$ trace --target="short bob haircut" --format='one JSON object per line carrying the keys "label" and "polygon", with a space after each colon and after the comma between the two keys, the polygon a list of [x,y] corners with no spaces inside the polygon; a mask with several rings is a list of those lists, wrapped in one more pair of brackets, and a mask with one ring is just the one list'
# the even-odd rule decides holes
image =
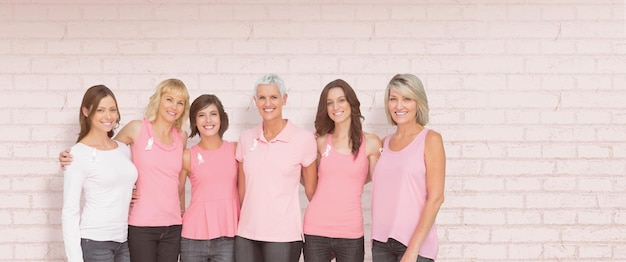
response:
{"label": "short bob haircut", "polygon": [[200,133],[197,126],[196,119],[198,112],[206,108],[212,104],[216,106],[219,115],[220,123],[220,127],[218,131],[220,138],[223,138],[223,134],[227,131],[229,124],[229,119],[227,113],[226,113],[222,104],[218,97],[212,94],[203,94],[195,99],[192,103],[190,107],[190,112],[189,116],[191,133],[190,132],[189,138],[193,137]]}
{"label": "short bob haircut", "polygon": [[355,158],[358,154],[362,142],[362,122],[364,118],[361,113],[360,108],[360,102],[353,88],[345,81],[341,79],[337,79],[332,81],[325,86],[320,95],[315,122],[316,133],[319,137],[334,132],[335,124],[333,120],[329,117],[328,112],[327,100],[329,91],[334,88],[338,88],[342,90],[349,105],[351,111],[349,132],[351,151]]}
{"label": "short bob haircut", "polygon": [[[85,93],[82,100],[79,112],[79,117],[80,131],[77,139],[77,143],[82,139],[90,132],[91,128],[91,121],[101,100],[107,96],[111,96],[115,102],[115,106],[117,110],[118,117],[114,128],[106,133],[109,138],[113,137],[115,130],[119,125],[121,118],[116,98],[112,91],[107,87],[103,85],[97,85],[89,88]],[[88,111],[88,116],[83,115],[83,108]]]}
{"label": "short bob haircut", "polygon": [[390,94],[390,90],[396,90],[404,96],[414,100],[417,102],[416,122],[423,126],[425,126],[429,121],[429,111],[428,100],[421,80],[413,74],[396,74],[390,81],[386,89],[385,96],[385,109],[388,122],[393,125],[398,125],[392,118],[388,106]]}
{"label": "short bob haircut", "polygon": [[185,85],[181,80],[175,79],[166,79],[158,84],[155,91],[151,96],[148,104],[145,111],[145,116],[149,121],[154,121],[158,112],[160,101],[163,94],[170,92],[176,95],[183,96],[185,100],[185,109],[182,116],[181,116],[175,121],[174,125],[178,130],[182,130],[188,118],[189,112],[189,94],[187,89]]}
{"label": "short bob haircut", "polygon": [[278,87],[281,97],[282,100],[284,96],[287,93],[284,81],[278,75],[274,74],[265,74],[256,81],[253,91],[254,92],[253,96],[256,97],[258,88],[259,85],[263,85],[272,84]]}

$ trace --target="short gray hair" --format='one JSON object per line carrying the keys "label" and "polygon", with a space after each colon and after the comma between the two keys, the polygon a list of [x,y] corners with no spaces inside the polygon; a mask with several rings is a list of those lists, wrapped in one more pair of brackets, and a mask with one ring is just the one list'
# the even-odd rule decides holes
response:
{"label": "short gray hair", "polygon": [[256,82],[253,90],[254,94],[252,95],[256,97],[257,93],[258,86],[264,84],[272,84],[278,87],[280,93],[282,98],[287,92],[283,79],[281,79],[278,75],[271,73],[270,74],[266,74],[259,78]]}

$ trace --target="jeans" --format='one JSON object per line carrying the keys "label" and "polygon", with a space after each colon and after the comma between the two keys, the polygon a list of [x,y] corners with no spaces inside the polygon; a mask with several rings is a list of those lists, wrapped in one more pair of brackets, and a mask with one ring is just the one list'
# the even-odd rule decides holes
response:
{"label": "jeans", "polygon": [[364,262],[364,236],[356,239],[338,238],[333,238],[311,235],[305,235],[305,239],[303,251],[305,262],[328,262],[332,260],[333,254],[336,259],[336,262]]}
{"label": "jeans", "polygon": [[129,225],[128,243],[132,262],[177,262],[180,251],[182,226],[178,225],[153,227],[147,227],[133,226]]}
{"label": "jeans", "polygon": [[[373,239],[372,248],[372,256],[373,262],[396,262],[400,261],[407,248],[406,246],[393,238],[389,238],[387,242],[381,242]],[[416,262],[434,262],[434,260],[429,258],[418,256]]]}
{"label": "jeans", "polygon": [[83,238],[81,241],[81,246],[83,254],[83,258],[85,262],[130,262],[130,258],[128,244],[129,243],[125,242],[121,243],[112,241],[97,241]]}
{"label": "jeans", "polygon": [[209,240],[199,240],[184,238],[181,239],[181,252],[180,256],[181,262],[205,262],[209,261],[216,262],[233,262],[235,254],[235,241],[233,237],[221,237]]}
{"label": "jeans", "polygon": [[252,240],[237,236],[235,238],[235,261],[240,262],[298,262],[300,258],[303,243],[302,241],[286,242],[269,242]]}

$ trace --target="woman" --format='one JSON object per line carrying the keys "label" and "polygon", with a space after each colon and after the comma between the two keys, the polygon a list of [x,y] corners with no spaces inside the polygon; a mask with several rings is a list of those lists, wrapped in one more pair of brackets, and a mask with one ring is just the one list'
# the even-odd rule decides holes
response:
{"label": "woman", "polygon": [[409,74],[398,74],[391,79],[385,93],[385,107],[388,120],[397,127],[395,132],[384,139],[383,150],[373,175],[372,202],[372,233],[373,243],[372,252],[374,262],[399,261],[435,261],[438,251],[438,242],[436,228],[434,224],[436,216],[444,199],[445,155],[441,134],[423,127],[428,123],[428,102],[422,83],[416,76]]}
{"label": "woman", "polygon": [[361,208],[361,198],[364,185],[369,181],[377,160],[380,155],[381,141],[376,135],[363,132],[361,122],[363,118],[360,111],[360,103],[352,87],[345,80],[337,79],[327,84],[321,92],[315,123],[317,138],[318,162],[318,183],[316,193],[307,208],[304,219],[304,227],[305,241],[303,250],[305,261],[310,262],[328,262],[335,256],[337,262],[364,262],[364,243],[363,214]]}
{"label": "woman", "polygon": [[[191,105],[189,118],[191,130],[190,139],[199,133],[200,141],[196,145],[184,151],[183,158],[183,169],[180,178],[181,209],[184,213],[182,231],[181,250],[181,262],[204,262],[208,261],[223,262],[234,262],[234,237],[236,233],[240,206],[237,186],[238,166],[235,157],[236,143],[221,140],[228,127],[229,120],[221,102],[215,95],[204,94],[195,99]],[[184,204],[185,184],[188,176],[190,180],[192,189],[191,203],[188,210],[184,212]]]}
{"label": "woman", "polygon": [[[76,158],[73,164],[66,169],[64,175],[64,200],[62,212],[62,226],[67,259],[71,262],[93,261],[112,262],[130,262],[127,238],[127,231],[128,227],[127,218],[133,187],[137,177],[137,171],[130,158],[130,150],[127,145],[112,139],[115,126],[119,125],[120,117],[116,100],[114,95],[110,89],[103,85],[99,85],[89,88],[84,94],[79,113],[80,132],[76,143],[70,150]],[[81,214],[81,192],[84,196],[84,203]]]}
{"label": "woman", "polygon": [[[187,133],[181,130],[187,118],[189,110],[189,97],[187,89],[183,82],[177,79],[167,79],[158,84],[155,92],[150,98],[143,120],[134,120],[128,123],[117,135],[115,139],[130,146],[132,154],[132,159],[138,171],[138,178],[136,184],[137,197],[134,201],[128,217],[129,231],[128,243],[132,262],[177,262],[180,251],[182,220],[180,208],[179,189],[179,177],[182,167],[182,155],[187,143]],[[63,166],[71,161],[71,156],[65,152],[61,152],[60,159]]]}
{"label": "woman", "polygon": [[239,163],[239,191],[242,204],[238,232],[235,239],[236,261],[285,262],[298,261],[301,253],[302,243],[302,226],[298,191],[299,187],[298,183],[302,180],[307,198],[310,200],[315,192],[317,178],[315,161],[316,157],[316,146],[313,134],[296,126],[282,116],[282,109],[288,98],[283,80],[274,74],[267,74],[260,78],[254,86],[254,100],[263,122],[258,126],[241,134],[236,152],[236,158]]}

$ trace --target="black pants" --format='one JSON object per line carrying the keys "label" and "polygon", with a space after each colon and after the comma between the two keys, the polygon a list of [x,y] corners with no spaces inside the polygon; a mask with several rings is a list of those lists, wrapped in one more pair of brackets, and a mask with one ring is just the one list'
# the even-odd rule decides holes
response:
{"label": "black pants", "polygon": [[237,236],[235,238],[235,262],[298,262],[300,258],[303,243],[302,241],[286,242],[269,242],[252,240]]}
{"label": "black pants", "polygon": [[181,241],[181,234],[182,226],[178,225],[155,227],[150,227],[130,226],[129,224],[128,243],[132,262],[177,262],[179,257]]}
{"label": "black pants", "polygon": [[331,262],[333,255],[336,259],[336,262],[364,262],[364,237],[354,239],[342,238],[332,238],[305,234],[305,241],[303,251],[305,262]]}
{"label": "black pants", "polygon": [[[406,246],[393,238],[389,238],[387,242],[382,242],[373,240],[372,247],[372,256],[373,262],[396,262],[400,261],[405,252],[407,248]],[[417,262],[434,262],[434,260],[429,258],[418,256]]]}

